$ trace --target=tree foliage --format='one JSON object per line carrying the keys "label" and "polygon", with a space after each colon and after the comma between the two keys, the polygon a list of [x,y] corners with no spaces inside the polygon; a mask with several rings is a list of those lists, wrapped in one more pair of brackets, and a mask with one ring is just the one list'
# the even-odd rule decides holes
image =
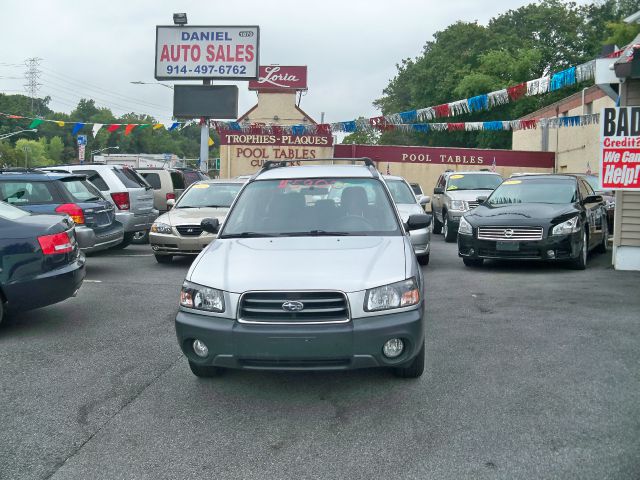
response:
{"label": "tree foliage", "polygon": [[[436,105],[497,90],[576,65],[598,56],[604,44],[614,41],[620,46],[631,40],[639,27],[620,23],[621,19],[638,9],[637,0],[604,0],[580,6],[572,2],[557,0],[541,0],[504,13],[490,20],[486,26],[475,23],[457,22],[434,34],[433,39],[426,43],[421,54],[413,59],[404,59],[397,66],[397,73],[374,104],[386,114]],[[511,148],[511,134],[507,132],[462,132],[417,134],[388,131],[380,137],[379,143],[474,147]],[[582,89],[581,85],[540,96],[530,97],[487,111],[464,115],[451,121],[479,121],[515,119]]]}

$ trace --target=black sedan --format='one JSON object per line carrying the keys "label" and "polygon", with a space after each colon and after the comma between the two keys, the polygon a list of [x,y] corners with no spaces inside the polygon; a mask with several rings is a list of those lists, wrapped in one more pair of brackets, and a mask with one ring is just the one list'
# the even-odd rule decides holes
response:
{"label": "black sedan", "polygon": [[577,269],[585,269],[589,250],[607,252],[608,230],[605,203],[601,195],[596,195],[587,181],[574,175],[538,175],[514,178],[505,181],[486,199],[479,197],[480,206],[464,215],[458,234],[458,252],[467,266],[480,266],[485,259],[505,259],[566,261]]}
{"label": "black sedan", "polygon": [[69,217],[57,215],[34,215],[0,201],[0,323],[6,311],[25,311],[57,303],[75,295],[82,283],[85,275],[85,258],[77,244],[74,231],[74,224]]}

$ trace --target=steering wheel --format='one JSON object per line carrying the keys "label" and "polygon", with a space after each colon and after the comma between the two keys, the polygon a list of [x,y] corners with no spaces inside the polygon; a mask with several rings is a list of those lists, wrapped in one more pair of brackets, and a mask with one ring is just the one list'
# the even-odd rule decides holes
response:
{"label": "steering wheel", "polygon": [[372,224],[365,218],[361,216],[356,216],[349,215],[341,217],[337,221],[337,229],[342,230],[369,231],[373,230]]}

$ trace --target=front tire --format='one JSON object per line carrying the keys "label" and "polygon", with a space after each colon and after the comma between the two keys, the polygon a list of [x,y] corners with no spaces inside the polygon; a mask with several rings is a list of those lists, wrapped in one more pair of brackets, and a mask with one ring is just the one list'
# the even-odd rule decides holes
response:
{"label": "front tire", "polygon": [[603,221],[603,236],[602,240],[595,249],[597,253],[603,253],[601,254],[607,253],[608,249],[608,240],[609,232],[608,225],[606,221]]}
{"label": "front tire", "polygon": [[483,264],[484,259],[480,258],[481,259],[464,258],[463,256],[463,262],[465,266],[470,267],[481,267]]}
{"label": "front tire", "polygon": [[581,250],[576,258],[572,260],[570,264],[573,269],[578,270],[582,270],[586,269],[586,265],[588,252],[588,238],[586,232],[587,231],[583,231],[583,237]]}
{"label": "front tire", "polygon": [[430,259],[430,255],[429,253],[427,254],[418,256],[417,258],[420,265],[425,266],[429,264]]}
{"label": "front tire", "polygon": [[444,237],[445,242],[451,243],[457,240],[457,232],[453,231],[450,227],[448,218],[446,214],[443,214],[443,225],[442,230]]}
{"label": "front tire", "polygon": [[189,360],[189,366],[191,370],[194,375],[200,378],[212,378],[220,376],[224,372],[223,368],[212,366],[207,366],[199,365]]}
{"label": "front tire", "polygon": [[411,361],[404,365],[399,367],[394,367],[394,373],[397,377],[404,378],[419,378],[423,374],[425,365],[425,347],[424,342],[421,348],[417,355]]}
{"label": "front tire", "polygon": [[2,323],[4,318],[5,312],[4,301],[1,295],[0,296],[0,326]]}
{"label": "front tire", "polygon": [[433,233],[436,234],[440,234],[442,230],[442,224],[438,219],[435,213],[432,209],[431,213],[433,218]]}
{"label": "front tire", "polygon": [[144,230],[142,231],[136,232],[135,231],[132,239],[132,243],[135,244],[148,244],[149,242],[149,232],[148,230]]}
{"label": "front tire", "polygon": [[155,257],[156,261],[161,264],[167,264],[172,262],[173,255],[160,255],[156,254]]}

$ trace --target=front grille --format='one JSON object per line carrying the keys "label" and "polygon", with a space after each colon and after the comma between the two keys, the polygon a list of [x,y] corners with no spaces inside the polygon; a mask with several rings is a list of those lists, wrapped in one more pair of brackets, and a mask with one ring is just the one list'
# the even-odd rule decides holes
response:
{"label": "front grille", "polygon": [[477,207],[478,207],[479,203],[480,202],[474,201],[467,201],[469,211],[470,210],[471,210]]}
{"label": "front grille", "polygon": [[[309,323],[343,323],[349,321],[349,311],[346,297],[343,293],[334,291],[318,292],[300,291],[302,292],[249,292],[243,295],[240,301],[239,314],[239,322],[244,323],[300,324]],[[293,303],[298,306],[300,302],[304,308],[298,311],[289,311],[282,306],[288,302]]]}
{"label": "front grille", "polygon": [[178,232],[181,236],[197,236],[201,235],[202,231],[202,227],[199,225],[183,225],[179,226],[175,226]]}
{"label": "front grille", "polygon": [[518,251],[509,251],[497,250],[493,247],[489,248],[484,247],[478,249],[478,254],[480,257],[499,258],[516,258],[537,259],[541,258],[539,250],[534,249],[521,249]]}
{"label": "front grille", "polygon": [[478,229],[477,238],[484,240],[503,240],[526,241],[534,241],[541,240],[543,236],[543,227],[479,227]]}
{"label": "front grille", "polygon": [[350,363],[350,359],[290,359],[286,360],[256,359],[243,359],[239,362],[247,368],[266,369],[302,369],[313,368],[317,369],[328,368],[326,369],[334,368],[347,367]]}

